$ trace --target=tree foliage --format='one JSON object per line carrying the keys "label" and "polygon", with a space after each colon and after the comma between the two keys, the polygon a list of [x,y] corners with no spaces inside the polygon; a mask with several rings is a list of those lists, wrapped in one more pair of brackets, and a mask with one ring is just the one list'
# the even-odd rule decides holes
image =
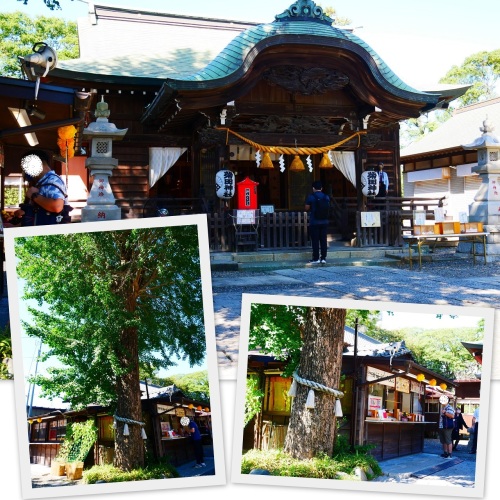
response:
{"label": "tree foliage", "polygon": [[209,403],[210,397],[209,379],[207,369],[185,374],[176,374],[165,377],[159,377],[155,376],[151,377],[151,382],[162,387],[174,385],[180,389],[188,398]]}
{"label": "tree foliage", "polygon": [[461,66],[453,66],[440,81],[440,83],[453,84],[471,85],[471,88],[462,96],[458,100],[461,106],[465,106],[496,97],[498,94],[498,84],[500,76],[500,49],[489,52],[484,51],[473,54],[466,58]]}
{"label": "tree foliage", "polygon": [[262,408],[262,404],[264,393],[259,386],[259,378],[256,376],[248,376],[246,382],[245,403],[244,424],[245,426],[251,421],[254,416],[260,412]]}
{"label": "tree foliage", "polygon": [[59,60],[78,58],[79,52],[77,26],[75,22],[69,22],[57,17],[38,16],[33,18],[24,13],[18,11],[11,13],[0,13],[0,74],[4,76],[21,78],[22,74],[18,58],[31,54],[35,43],[44,42],[56,51]]}
{"label": "tree foliage", "polygon": [[460,66],[453,66],[438,82],[442,84],[461,85],[471,85],[464,95],[452,102],[453,106],[446,110],[439,110],[435,112],[405,121],[401,127],[400,140],[403,148],[427,135],[435,130],[443,123],[453,116],[453,109],[469,105],[496,97],[498,93],[498,87],[500,75],[500,48],[491,52],[483,51],[468,56]]}
{"label": "tree foliage", "polygon": [[484,336],[482,328],[456,328],[436,329],[428,330],[421,328],[406,329],[393,332],[394,336],[405,340],[406,345],[411,351],[417,363],[449,379],[462,378],[474,378],[479,366],[462,344],[462,340],[471,342],[482,341]]}
{"label": "tree foliage", "polygon": [[[59,0],[43,0],[43,3],[51,10],[62,10]],[[28,5],[28,0],[16,0],[21,3],[22,1],[23,5]],[[72,1],[74,0],[69,0]]]}
{"label": "tree foliage", "polygon": [[12,379],[13,377],[11,373],[9,372],[7,362],[4,360],[12,359],[12,343],[9,324],[2,330],[4,331],[0,331],[0,380],[5,379]]}
{"label": "tree foliage", "polygon": [[19,259],[18,275],[26,281],[24,299],[38,302],[38,307],[28,307],[33,320],[22,322],[27,335],[40,338],[50,349],[44,356],[44,361],[55,355],[63,366],[53,366],[46,375],[38,376],[37,381],[42,387],[45,396],[67,398],[75,408],[92,403],[107,405],[116,400],[116,385],[119,378],[132,368],[123,361],[130,356],[130,346],[123,343],[123,331],[133,329],[137,332],[139,361],[168,369],[179,358],[188,359],[192,365],[199,363],[205,356],[205,343],[197,234],[195,226],[167,228],[156,228],[19,238],[16,241],[16,255]]}
{"label": "tree foliage", "polygon": [[[288,361],[283,375],[290,376],[298,366],[303,339],[303,331],[307,308],[295,306],[260,304],[252,304],[250,326],[249,350],[259,350],[264,353],[270,354],[279,360]],[[363,310],[347,310],[346,317],[346,324],[354,329],[356,317],[365,328],[376,329],[376,324],[379,315],[379,311]]]}

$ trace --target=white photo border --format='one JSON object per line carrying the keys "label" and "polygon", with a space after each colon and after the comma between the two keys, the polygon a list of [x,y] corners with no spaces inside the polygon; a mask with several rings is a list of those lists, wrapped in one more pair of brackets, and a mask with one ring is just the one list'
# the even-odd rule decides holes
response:
{"label": "white photo border", "polygon": [[[493,339],[494,309],[489,308],[369,301],[365,300],[339,299],[275,295],[243,294],[241,320],[238,374],[237,379],[231,472],[231,483],[313,488],[391,493],[462,496],[482,498],[484,494],[487,436]],[[418,489],[412,484],[364,481],[349,481],[243,474],[241,472],[245,394],[247,373],[249,332],[252,303],[276,305],[288,305],[308,307],[318,307],[388,311],[429,314],[445,314],[463,316],[475,316],[479,319],[484,319],[483,353],[480,402],[481,412],[481,427],[487,431],[478,434],[478,452],[476,456],[475,488],[463,488],[463,491],[456,487],[435,488],[437,486],[419,485]]]}
{"label": "white photo border", "polygon": [[[21,489],[23,498],[50,498],[138,491],[165,490],[193,487],[219,486],[226,484],[226,468],[224,458],[224,450],[215,333],[208,233],[206,214],[96,222],[74,224],[41,226],[26,228],[5,228],[5,254],[7,275],[14,369],[14,385],[21,479]],[[209,380],[212,424],[215,471],[214,475],[129,482],[70,486],[66,487],[32,488],[29,451],[29,444],[26,434],[25,382],[21,336],[21,325],[19,315],[19,301],[14,247],[16,238],[25,237],[77,233],[114,231],[163,227],[186,226],[197,225],[203,303],[206,347],[206,361]]]}

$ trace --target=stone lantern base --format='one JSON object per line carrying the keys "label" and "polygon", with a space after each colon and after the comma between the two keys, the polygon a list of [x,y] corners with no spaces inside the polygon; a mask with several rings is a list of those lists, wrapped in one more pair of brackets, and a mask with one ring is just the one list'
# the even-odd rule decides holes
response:
{"label": "stone lantern base", "polygon": [[83,207],[81,211],[81,222],[99,222],[109,220],[121,220],[121,210],[119,206],[113,205],[88,205]]}

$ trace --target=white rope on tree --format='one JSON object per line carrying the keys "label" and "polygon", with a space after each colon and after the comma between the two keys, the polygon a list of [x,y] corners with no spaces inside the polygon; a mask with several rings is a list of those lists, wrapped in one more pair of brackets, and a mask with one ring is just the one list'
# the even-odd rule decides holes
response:
{"label": "white rope on tree", "polygon": [[147,439],[147,437],[144,428],[146,424],[143,422],[137,421],[130,419],[122,417],[120,417],[115,414],[113,417],[114,419],[114,424],[113,426],[116,430],[116,421],[124,422],[123,435],[128,437],[129,433],[128,424],[135,425],[139,425],[141,428],[141,434],[143,439]]}
{"label": "white rope on tree", "polygon": [[296,397],[297,383],[310,388],[305,405],[308,409],[315,408],[314,394],[314,390],[332,395],[336,397],[335,415],[341,418],[342,414],[340,400],[345,394],[341,391],[326,386],[316,382],[305,379],[299,376],[297,372],[294,372],[292,376],[293,380],[291,387],[288,393],[289,397]]}

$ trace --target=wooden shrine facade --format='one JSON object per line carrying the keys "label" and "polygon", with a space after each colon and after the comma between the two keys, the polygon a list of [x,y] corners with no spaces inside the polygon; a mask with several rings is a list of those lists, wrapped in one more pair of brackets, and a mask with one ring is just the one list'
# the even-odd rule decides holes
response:
{"label": "wooden shrine facade", "polygon": [[[276,241],[290,241],[285,247],[302,246],[301,238],[287,236],[293,228],[284,219],[299,221],[313,180],[321,179],[332,200],[332,230],[349,240],[357,230],[358,212],[366,209],[366,200],[360,189],[362,172],[383,162],[389,178],[389,198],[397,200],[401,197],[399,166],[399,122],[444,105],[460,94],[461,90],[453,89],[441,93],[417,91],[402,82],[370,47],[349,30],[341,29],[312,0],[299,0],[269,23],[259,24],[178,16],[94,5],[93,17],[80,23],[81,58],[62,62],[45,77],[47,83],[85,92],[107,102],[111,114],[109,120],[120,129],[129,129],[124,138],[113,146],[113,156],[119,163],[110,180],[115,198],[124,218],[153,216],[146,208],[159,203],[170,207],[169,213],[208,212],[214,250],[231,249],[232,222],[226,215],[238,206],[236,198],[222,199],[216,195],[215,176],[220,169],[230,169],[237,183],[248,177],[258,183],[258,205],[271,206],[276,215],[263,221],[261,225],[287,226],[283,235],[271,235],[262,245],[276,248]],[[153,184],[151,173],[151,148],[178,148],[183,153]],[[113,42],[133,27],[144,45],[151,35],[149,52],[137,53],[120,43],[122,54],[113,53]],[[5,143],[6,176],[17,170],[18,147]],[[399,239],[388,235],[399,230],[393,228],[376,237],[358,240],[359,244],[400,244]],[[81,173],[84,163],[83,149],[77,149],[68,167],[79,173],[88,187],[90,179]],[[213,47],[213,33],[231,35],[218,47]],[[98,63],[95,52],[100,36],[109,41],[101,45]],[[55,137],[43,146],[52,151],[57,150]],[[85,122],[79,122],[79,132],[94,117],[88,111]],[[398,220],[387,213],[387,227],[396,225]],[[168,51],[183,40],[185,36],[185,47],[176,47],[176,56]]]}

